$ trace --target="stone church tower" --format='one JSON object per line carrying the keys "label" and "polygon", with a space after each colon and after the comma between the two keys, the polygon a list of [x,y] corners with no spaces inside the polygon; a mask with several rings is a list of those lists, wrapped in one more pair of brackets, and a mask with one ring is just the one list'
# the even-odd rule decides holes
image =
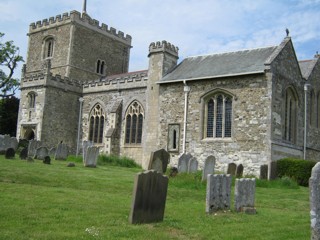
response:
{"label": "stone church tower", "polygon": [[40,140],[49,146],[54,146],[62,140],[74,149],[77,141],[78,122],[80,105],[79,100],[83,95],[83,83],[110,75],[128,72],[129,59],[131,44],[131,37],[105,24],[101,24],[86,13],[85,0],[83,14],[75,11],[40,21],[31,24],[28,32],[29,40],[27,59],[22,71],[21,88],[21,97],[18,122],[17,138],[34,139]]}

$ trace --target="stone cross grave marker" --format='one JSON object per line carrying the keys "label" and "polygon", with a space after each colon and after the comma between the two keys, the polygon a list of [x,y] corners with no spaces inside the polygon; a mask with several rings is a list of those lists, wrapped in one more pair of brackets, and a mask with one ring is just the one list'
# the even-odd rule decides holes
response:
{"label": "stone cross grave marker", "polygon": [[151,170],[151,169],[155,170],[160,173],[165,173],[167,169],[167,165],[168,165],[170,159],[170,155],[166,150],[162,149],[156,151],[151,153],[151,155],[148,169]]}
{"label": "stone cross grave marker", "polygon": [[255,199],[255,186],[256,186],[255,182],[255,178],[242,178],[240,179],[236,179],[235,186],[235,197],[234,195],[235,203],[235,210],[238,212],[243,212],[253,214],[257,213],[254,207]]}
{"label": "stone cross grave marker", "polygon": [[68,156],[68,147],[67,145],[63,143],[59,143],[56,150],[54,157],[55,157],[55,160],[66,160]]}
{"label": "stone cross grave marker", "polygon": [[96,167],[97,163],[97,161],[99,153],[99,147],[91,146],[92,147],[87,147],[86,156],[84,158],[84,166],[87,167]]}
{"label": "stone cross grave marker", "polygon": [[149,223],[163,221],[167,193],[168,183],[168,177],[163,175],[160,173],[152,170],[137,174],[134,183],[133,194],[133,198],[131,210],[129,217],[129,222],[132,224]]}
{"label": "stone cross grave marker", "polygon": [[197,172],[198,168],[198,162],[195,157],[193,157],[189,160],[188,167],[188,173],[193,173]]}
{"label": "stone cross grave marker", "polygon": [[320,238],[320,162],[318,162],[312,169],[312,171],[311,176],[309,180],[310,202],[310,207],[311,227],[311,239],[314,240],[319,240]]}
{"label": "stone cross grave marker", "polygon": [[189,153],[185,153],[183,154],[179,157],[178,164],[178,171],[179,173],[188,172],[189,161],[192,157],[193,156]]}
{"label": "stone cross grave marker", "polygon": [[242,164],[239,164],[236,169],[236,176],[237,178],[241,178],[243,176],[243,172],[244,168]]}
{"label": "stone cross grave marker", "polygon": [[260,174],[259,178],[262,179],[268,179],[268,165],[266,164],[262,165],[260,167]]}
{"label": "stone cross grave marker", "polygon": [[229,163],[228,165],[227,174],[229,174],[233,176],[235,176],[237,165],[234,163]]}
{"label": "stone cross grave marker", "polygon": [[47,148],[48,147],[40,147],[36,149],[35,158],[35,159],[44,160],[46,156],[49,156],[49,152]]}
{"label": "stone cross grave marker", "polygon": [[41,142],[36,140],[31,140],[29,141],[28,150],[28,156],[30,157],[34,157],[36,154],[36,149],[40,147],[41,146]]}
{"label": "stone cross grave marker", "polygon": [[207,177],[206,198],[206,213],[211,213],[215,212],[219,210],[229,210],[230,208],[231,196],[231,185],[232,179],[231,175],[219,174],[215,175],[209,174]]}
{"label": "stone cross grave marker", "polygon": [[202,181],[206,181],[207,179],[207,175],[210,174],[214,174],[215,160],[216,162],[216,160],[214,156],[208,156],[205,160],[203,170],[202,177]]}

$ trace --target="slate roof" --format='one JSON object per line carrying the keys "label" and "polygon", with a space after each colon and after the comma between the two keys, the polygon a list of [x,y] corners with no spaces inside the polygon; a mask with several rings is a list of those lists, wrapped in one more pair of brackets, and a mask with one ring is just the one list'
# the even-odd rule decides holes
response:
{"label": "slate roof", "polygon": [[159,83],[163,83],[167,82],[187,80],[196,80],[231,76],[251,74],[259,73],[263,73],[265,69],[265,64],[272,55],[277,46],[271,46],[273,47],[260,48],[256,49],[239,51],[208,55],[189,57],[185,59],[178,65],[169,73],[160,80]]}
{"label": "slate roof", "polygon": [[299,64],[301,71],[302,76],[306,79],[308,79],[317,61],[317,59],[311,59],[313,60],[309,60],[299,61]]}

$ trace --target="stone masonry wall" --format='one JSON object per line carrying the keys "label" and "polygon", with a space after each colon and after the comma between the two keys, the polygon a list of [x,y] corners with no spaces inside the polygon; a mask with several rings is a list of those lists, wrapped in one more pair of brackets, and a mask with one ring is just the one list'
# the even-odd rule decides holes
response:
{"label": "stone masonry wall", "polygon": [[[243,164],[245,174],[258,174],[260,165],[265,164],[270,160],[270,154],[268,146],[268,128],[270,128],[270,121],[268,118],[270,110],[270,97],[268,94],[268,79],[264,74],[258,75],[251,75],[239,77],[225,78],[186,82],[190,87],[187,125],[186,150],[196,157],[199,162],[199,166],[202,167],[206,158],[210,155],[216,156],[216,170],[226,172],[228,163]],[[202,135],[203,129],[203,107],[201,103],[201,98],[204,93],[218,88],[225,90],[231,93],[235,96],[233,100],[232,125],[232,138],[222,139],[203,139]],[[169,124],[177,123],[183,126],[184,99],[183,86],[183,82],[173,84],[161,84],[160,89],[160,143],[159,148],[165,148],[167,143],[168,127]],[[171,164],[177,165],[178,155],[182,153],[180,149],[179,154],[171,154]],[[182,146],[183,132],[181,128],[180,143]]]}

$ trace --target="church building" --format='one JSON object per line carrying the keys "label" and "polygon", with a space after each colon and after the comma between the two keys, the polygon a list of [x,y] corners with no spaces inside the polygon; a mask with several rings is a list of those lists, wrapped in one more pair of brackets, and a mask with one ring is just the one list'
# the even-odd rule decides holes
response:
{"label": "church building", "polygon": [[130,157],[147,169],[151,152],[160,149],[166,149],[170,154],[170,164],[176,167],[180,154],[190,153],[198,159],[201,168],[207,156],[213,155],[216,159],[216,170],[225,172],[229,163],[243,164],[245,174],[258,174],[260,166],[285,157],[292,157],[316,160],[320,159],[320,66],[319,54],[310,60],[298,61],[291,38],[287,35],[279,45],[239,51],[187,57],[178,64],[179,52],[176,46],[165,41],[151,43],[145,57],[149,57],[149,65],[146,70],[128,72],[132,37],[89,17],[84,6],[83,13],[74,11],[31,24],[28,33],[29,41],[27,59],[22,71],[21,86],[21,96],[17,132],[17,138],[41,140],[47,147],[53,147],[62,141],[70,147],[72,154],[80,150],[82,141],[91,141],[100,148],[101,153]]}

